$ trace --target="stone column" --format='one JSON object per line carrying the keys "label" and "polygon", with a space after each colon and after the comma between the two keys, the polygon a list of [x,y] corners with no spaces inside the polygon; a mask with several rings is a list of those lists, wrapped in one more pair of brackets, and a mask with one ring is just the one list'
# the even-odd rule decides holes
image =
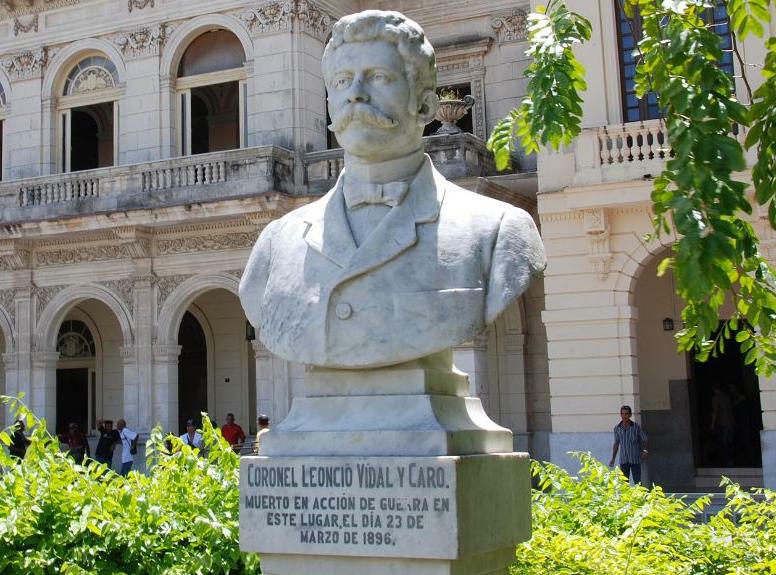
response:
{"label": "stone column", "polygon": [[761,442],[762,466],[764,487],[771,489],[776,489],[776,377],[765,378],[761,377],[759,381],[763,428],[761,432]]}
{"label": "stone column", "polygon": [[181,352],[181,346],[169,343],[160,343],[153,346],[153,373],[154,377],[153,400],[153,418],[154,424],[161,424],[165,432],[176,432],[178,427],[178,359]]}
{"label": "stone column", "polygon": [[288,362],[271,354],[258,339],[252,342],[255,356],[256,368],[257,403],[257,413],[269,415],[272,424],[278,423],[284,419],[288,413],[291,404],[290,387],[290,371]]}
{"label": "stone column", "polygon": [[624,404],[632,405],[636,421],[640,420],[640,411],[635,334],[637,309],[629,305],[543,311],[542,315],[547,331],[552,423],[552,432],[550,438],[550,457],[552,462],[575,471],[579,466],[567,455],[568,451],[589,451],[601,461],[608,462],[611,456],[612,429],[618,420],[619,407]]}
{"label": "stone column", "polygon": [[136,372],[138,395],[138,418],[136,422],[138,430],[145,432],[151,430],[155,423],[154,418],[154,395],[152,382],[154,382],[152,341],[154,325],[153,318],[154,293],[152,287],[153,277],[149,275],[136,280],[134,286],[134,304],[135,342]]}
{"label": "stone column", "polygon": [[123,362],[123,410],[122,417],[128,422],[128,426],[132,429],[139,429],[139,408],[137,363],[136,350],[135,346],[124,346],[119,349]]}
{"label": "stone column", "polygon": [[[19,354],[14,352],[2,354],[0,363],[5,371],[5,384],[4,395],[13,396],[18,396],[18,384],[17,379],[18,370]],[[12,420],[13,414],[8,411],[7,406],[3,406],[0,414],[3,418],[0,421],[3,428],[10,424]]]}
{"label": "stone column", "polygon": [[453,361],[456,368],[468,375],[469,383],[469,395],[480,398],[484,407],[491,417],[495,415],[490,408],[488,378],[487,336],[483,335],[468,343],[453,348]]}
{"label": "stone column", "polygon": [[60,355],[58,351],[47,350],[34,352],[32,356],[32,391],[29,405],[37,416],[47,420],[47,429],[52,433],[56,433],[56,395],[56,378],[57,362]]}

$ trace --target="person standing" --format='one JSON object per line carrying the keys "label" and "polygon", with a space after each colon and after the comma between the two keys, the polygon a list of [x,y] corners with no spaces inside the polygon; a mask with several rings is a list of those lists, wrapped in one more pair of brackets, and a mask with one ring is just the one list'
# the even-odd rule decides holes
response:
{"label": "person standing", "polygon": [[100,463],[104,463],[110,468],[112,464],[114,446],[122,441],[119,432],[113,428],[113,424],[112,420],[100,420],[98,423],[98,430],[100,434],[95,453],[95,460]]}
{"label": "person standing", "polygon": [[631,420],[633,411],[629,405],[623,405],[620,410],[621,421],[614,428],[614,441],[611,459],[609,463],[610,467],[614,465],[618,450],[620,451],[620,469],[628,480],[632,476],[634,484],[641,484],[641,464],[648,456],[648,440],[647,436],[639,424]]}
{"label": "person standing", "polygon": [[82,464],[85,457],[90,457],[90,450],[87,438],[78,425],[71,422],[68,426],[68,432],[59,437],[60,441],[68,445],[68,455],[72,457],[77,464]]}
{"label": "person standing", "polygon": [[266,414],[262,414],[257,418],[258,428],[257,434],[256,436],[253,450],[253,454],[259,454],[260,442],[262,436],[269,431],[269,418]]}
{"label": "person standing", "polygon": [[15,428],[11,438],[11,442],[9,446],[9,453],[11,456],[20,460],[24,459],[28,445],[31,443],[30,439],[24,435],[25,428],[25,424],[23,420],[20,419],[15,422]]}
{"label": "person standing", "polygon": [[123,419],[119,419],[116,425],[122,445],[122,451],[120,475],[127,476],[133,465],[134,457],[137,452],[138,434],[125,426],[127,422]]}
{"label": "person standing", "polygon": [[180,436],[180,439],[187,445],[193,448],[203,449],[203,438],[199,431],[196,430],[196,428],[193,418],[186,421],[186,432]]}
{"label": "person standing", "polygon": [[235,423],[235,419],[233,413],[228,413],[226,417],[226,424],[221,429],[222,435],[230,445],[235,453],[239,453],[242,446],[246,438],[245,434],[240,425]]}

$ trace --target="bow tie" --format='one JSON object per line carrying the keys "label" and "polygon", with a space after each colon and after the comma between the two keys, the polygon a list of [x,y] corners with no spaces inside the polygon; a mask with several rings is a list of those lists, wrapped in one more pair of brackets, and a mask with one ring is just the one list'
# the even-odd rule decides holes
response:
{"label": "bow tie", "polygon": [[384,184],[375,184],[355,182],[350,182],[345,178],[343,189],[344,196],[347,206],[350,209],[370,204],[383,204],[392,207],[399,205],[409,189],[409,184],[404,181],[391,182]]}

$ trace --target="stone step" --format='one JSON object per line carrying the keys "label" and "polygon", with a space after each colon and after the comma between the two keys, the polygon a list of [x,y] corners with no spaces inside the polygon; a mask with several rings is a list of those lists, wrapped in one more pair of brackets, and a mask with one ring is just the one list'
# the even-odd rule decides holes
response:
{"label": "stone step", "polygon": [[763,487],[763,476],[761,468],[699,468],[696,470],[695,483],[696,488],[701,489],[714,489],[719,487],[721,477],[724,476],[729,478],[743,487]]}

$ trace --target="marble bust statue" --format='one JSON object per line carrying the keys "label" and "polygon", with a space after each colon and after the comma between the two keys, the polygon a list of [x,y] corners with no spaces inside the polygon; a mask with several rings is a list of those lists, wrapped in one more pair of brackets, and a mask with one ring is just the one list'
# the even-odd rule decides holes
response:
{"label": "marble bust statue", "polygon": [[334,188],[321,198],[270,223],[257,239],[240,284],[240,297],[248,319],[258,329],[261,340],[271,352],[289,360],[322,367],[351,369],[386,366],[421,358],[473,339],[528,287],[531,278],[545,268],[543,245],[531,216],[519,208],[463,190],[439,174],[423,151],[422,128],[433,119],[438,105],[434,51],[419,25],[398,13],[369,10],[342,18],[335,27],[321,60],[333,130],[345,152],[345,166]]}

